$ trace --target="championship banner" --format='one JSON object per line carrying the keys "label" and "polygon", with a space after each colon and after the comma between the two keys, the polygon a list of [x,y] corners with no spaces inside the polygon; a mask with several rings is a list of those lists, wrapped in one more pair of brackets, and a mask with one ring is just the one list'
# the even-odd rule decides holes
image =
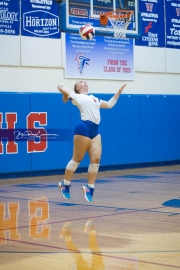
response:
{"label": "championship banner", "polygon": [[90,40],[85,40],[81,39],[80,35],[76,34],[67,34],[67,32],[65,36],[66,48],[66,59],[65,78],[77,78],[102,79],[125,80],[134,80],[134,43],[133,39],[117,39],[112,37],[96,36]]}
{"label": "championship banner", "polygon": [[173,0],[168,1],[166,0],[166,46],[167,48],[171,48],[180,49],[180,0]]}
{"label": "championship banner", "polygon": [[164,12],[164,0],[140,0],[139,3],[139,11],[141,12],[142,28],[142,36],[139,40],[138,38],[135,42],[135,45],[143,46],[156,47],[165,47],[165,39]]}
{"label": "championship banner", "polygon": [[19,36],[19,25],[20,5],[19,0],[2,0],[4,1],[0,1],[0,35],[14,35]]}
{"label": "championship banner", "polygon": [[57,3],[52,0],[22,0],[22,12],[21,10],[22,16],[22,36],[40,37],[45,38],[60,38],[59,23],[59,18],[58,7]]}

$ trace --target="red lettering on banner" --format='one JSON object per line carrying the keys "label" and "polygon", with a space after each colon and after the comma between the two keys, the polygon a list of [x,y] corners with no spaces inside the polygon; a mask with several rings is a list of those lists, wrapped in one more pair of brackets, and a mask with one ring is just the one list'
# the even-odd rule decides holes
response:
{"label": "red lettering on banner", "polygon": [[123,68],[123,73],[131,73],[131,68]]}
{"label": "red lettering on banner", "polygon": [[116,72],[116,71],[115,67],[110,67],[104,66],[104,72]]}
{"label": "red lettering on banner", "polygon": [[152,12],[153,10],[153,4],[151,3],[145,3],[146,7],[146,9],[148,12]]}
{"label": "red lettering on banner", "polygon": [[34,134],[38,133],[39,130],[40,132],[40,136],[38,136],[39,140],[38,142],[32,141],[34,140],[28,141],[27,142],[27,151],[28,153],[35,152],[44,152],[47,148],[47,133],[45,129],[43,128],[38,128],[34,126],[35,122],[38,122],[40,126],[44,125],[45,127],[47,124],[47,113],[45,112],[37,113],[39,112],[32,112],[34,113],[30,113],[27,117],[27,129],[34,129]]}
{"label": "red lettering on banner", "polygon": [[83,17],[88,17],[88,10],[84,9],[75,8],[71,8],[70,11],[70,15],[78,16]]}
{"label": "red lettering on banner", "polygon": [[117,72],[121,72],[121,67],[117,67]]}
{"label": "red lettering on banner", "polygon": [[176,12],[177,16],[180,16],[180,8],[176,8]]}
{"label": "red lettering on banner", "polygon": [[[11,129],[11,130],[15,129],[15,123],[17,123],[17,113],[6,113],[5,116],[5,120],[7,124],[7,128],[5,129]],[[18,151],[18,147],[17,142],[16,144],[14,140],[12,140],[12,135],[10,141],[8,137],[7,138],[6,149],[6,153],[8,154],[17,153]],[[0,154],[2,154],[4,153],[3,149],[3,145],[0,137]],[[4,130],[2,128],[3,116],[1,112],[0,117],[0,129]]]}
{"label": "red lettering on banner", "polygon": [[108,60],[108,64],[111,65],[118,65],[118,60]]}
{"label": "red lettering on banner", "polygon": [[[107,59],[107,64],[110,66],[104,66],[104,72],[116,72],[131,73],[131,68],[128,68],[128,64],[127,60],[113,60],[109,59],[108,61]],[[120,67],[122,66],[127,66],[125,67]]]}
{"label": "red lettering on banner", "polygon": [[127,61],[125,60],[120,60],[120,65],[127,66]]}

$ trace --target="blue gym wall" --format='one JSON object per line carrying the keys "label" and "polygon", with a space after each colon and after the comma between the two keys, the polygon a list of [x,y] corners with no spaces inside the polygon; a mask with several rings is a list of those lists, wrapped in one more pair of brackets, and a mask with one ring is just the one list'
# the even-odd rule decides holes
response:
{"label": "blue gym wall", "polygon": [[[180,95],[129,95],[123,94],[114,108],[110,110],[101,109],[101,113],[102,119],[100,127],[100,131],[102,136],[103,150],[101,164],[101,169],[105,166],[126,165],[180,161]],[[27,153],[27,141],[22,141],[18,142],[18,154],[6,154],[6,140],[3,139],[4,154],[0,155],[0,174],[9,173],[47,171],[60,170],[64,170],[72,155],[73,140],[73,130],[79,118],[79,110],[69,102],[65,104],[62,101],[62,95],[58,93],[0,93],[0,111],[3,115],[3,121],[2,128],[6,128],[5,118],[5,114],[10,112],[17,113],[17,118],[16,129],[26,129],[26,117],[31,112],[47,112],[47,126],[44,126],[45,129],[65,129],[67,137],[57,141],[48,141],[48,149],[44,152]],[[80,168],[86,168],[90,162],[87,155],[80,164]],[[96,94],[101,99],[108,100],[113,94]]]}

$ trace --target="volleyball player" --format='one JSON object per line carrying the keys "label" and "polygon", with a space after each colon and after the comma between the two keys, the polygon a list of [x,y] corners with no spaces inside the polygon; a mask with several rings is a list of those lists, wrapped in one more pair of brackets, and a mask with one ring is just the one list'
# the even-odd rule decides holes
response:
{"label": "volleyball player", "polygon": [[88,152],[90,159],[90,163],[88,169],[88,181],[87,185],[82,187],[84,194],[86,200],[91,203],[93,198],[94,188],[96,178],[100,163],[102,149],[101,138],[98,129],[101,118],[100,117],[100,108],[109,109],[113,108],[126,85],[126,84],[122,86],[112,98],[108,101],[101,100],[94,96],[88,94],[88,84],[84,81],[77,81],[74,87],[74,91],[70,90],[69,88],[62,84],[58,85],[58,89],[63,95],[63,101],[66,102],[69,100],[80,109],[81,121],[76,125],[74,133],[74,143],[73,154],[72,158],[69,162],[66,167],[64,179],[62,182],[59,182],[59,187],[61,191],[62,195],[65,199],[71,199],[70,192],[71,180],[74,173],[78,167],[81,161],[87,152]]}

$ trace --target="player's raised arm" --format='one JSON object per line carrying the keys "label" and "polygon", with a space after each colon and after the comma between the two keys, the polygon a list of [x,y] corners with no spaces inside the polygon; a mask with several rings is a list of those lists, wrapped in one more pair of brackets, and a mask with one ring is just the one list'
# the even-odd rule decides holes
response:
{"label": "player's raised arm", "polygon": [[104,99],[101,103],[101,106],[99,107],[104,108],[111,109],[116,103],[119,98],[120,95],[127,84],[124,84],[117,92],[109,101],[104,101]]}
{"label": "player's raised arm", "polygon": [[63,94],[63,102],[67,102],[68,101],[68,97],[72,91],[72,90],[69,89],[69,88],[62,84],[58,85],[57,89],[59,89],[57,90]]}
{"label": "player's raised arm", "polygon": [[60,84],[60,86],[59,84],[57,88],[58,90],[58,91],[62,93],[64,95],[69,96],[72,91],[72,90],[69,89],[69,88],[62,84]]}

